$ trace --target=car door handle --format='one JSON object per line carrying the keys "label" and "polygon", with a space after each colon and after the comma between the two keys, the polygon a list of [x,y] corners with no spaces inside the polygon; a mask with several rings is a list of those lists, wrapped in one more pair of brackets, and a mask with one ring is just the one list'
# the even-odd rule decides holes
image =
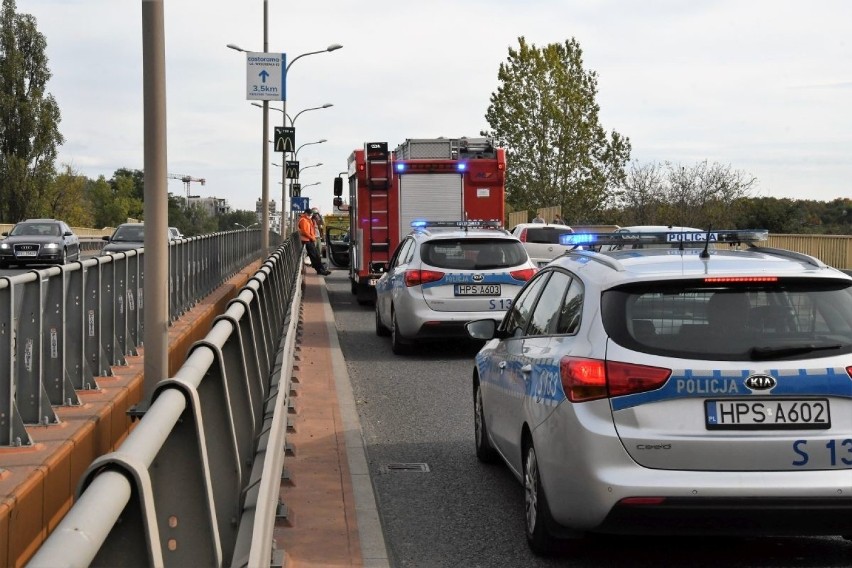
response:
{"label": "car door handle", "polygon": [[523,374],[527,376],[526,379],[530,375],[532,368],[531,364],[527,364],[527,365],[522,366],[520,370]]}
{"label": "car door handle", "polygon": [[507,365],[506,361],[501,361],[498,365],[498,367],[501,371],[505,369]]}

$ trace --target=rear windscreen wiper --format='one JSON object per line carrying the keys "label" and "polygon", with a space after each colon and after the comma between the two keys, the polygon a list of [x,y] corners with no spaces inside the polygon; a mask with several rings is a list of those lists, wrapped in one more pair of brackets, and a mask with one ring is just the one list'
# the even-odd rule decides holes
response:
{"label": "rear windscreen wiper", "polygon": [[782,357],[800,354],[810,353],[815,351],[840,349],[843,345],[839,343],[833,343],[829,344],[802,344],[794,346],[773,347],[769,346],[755,347],[750,350],[750,355],[755,359],[759,359],[775,357]]}

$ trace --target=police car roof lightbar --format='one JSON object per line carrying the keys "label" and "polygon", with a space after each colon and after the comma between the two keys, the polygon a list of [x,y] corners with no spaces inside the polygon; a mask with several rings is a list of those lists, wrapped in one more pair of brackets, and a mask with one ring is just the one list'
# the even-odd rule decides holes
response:
{"label": "police car roof lightbar", "polygon": [[433,228],[437,227],[450,228],[501,228],[501,222],[494,220],[490,221],[480,220],[454,221],[435,221],[418,220],[410,222],[411,228]]}
{"label": "police car roof lightbar", "polygon": [[591,246],[614,245],[647,244],[670,244],[727,243],[731,244],[750,243],[768,240],[768,230],[758,229],[745,230],[690,231],[678,232],[626,232],[561,234],[559,238],[560,244],[567,246]]}

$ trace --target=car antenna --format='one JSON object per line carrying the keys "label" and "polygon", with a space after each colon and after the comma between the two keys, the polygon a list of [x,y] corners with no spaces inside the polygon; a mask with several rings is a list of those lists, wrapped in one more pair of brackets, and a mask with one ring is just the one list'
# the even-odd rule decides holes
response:
{"label": "car antenna", "polygon": [[709,224],[707,229],[705,241],[705,245],[703,251],[700,253],[699,258],[704,259],[708,259],[710,256],[708,251],[710,240],[710,235],[712,228],[712,224]]}

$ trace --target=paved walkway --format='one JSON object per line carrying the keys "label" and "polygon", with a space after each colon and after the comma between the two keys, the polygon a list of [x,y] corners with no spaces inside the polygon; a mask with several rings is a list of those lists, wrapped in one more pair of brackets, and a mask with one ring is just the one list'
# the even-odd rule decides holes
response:
{"label": "paved walkway", "polygon": [[369,474],[362,436],[345,362],[341,353],[324,279],[309,269],[306,273],[299,329],[301,340],[297,346],[291,398],[294,402],[287,441],[289,450],[283,464],[290,480],[282,483],[280,495],[288,510],[288,520],[278,522],[274,531],[275,545],[285,551],[285,566],[289,568],[346,566],[385,567],[389,565]]}

